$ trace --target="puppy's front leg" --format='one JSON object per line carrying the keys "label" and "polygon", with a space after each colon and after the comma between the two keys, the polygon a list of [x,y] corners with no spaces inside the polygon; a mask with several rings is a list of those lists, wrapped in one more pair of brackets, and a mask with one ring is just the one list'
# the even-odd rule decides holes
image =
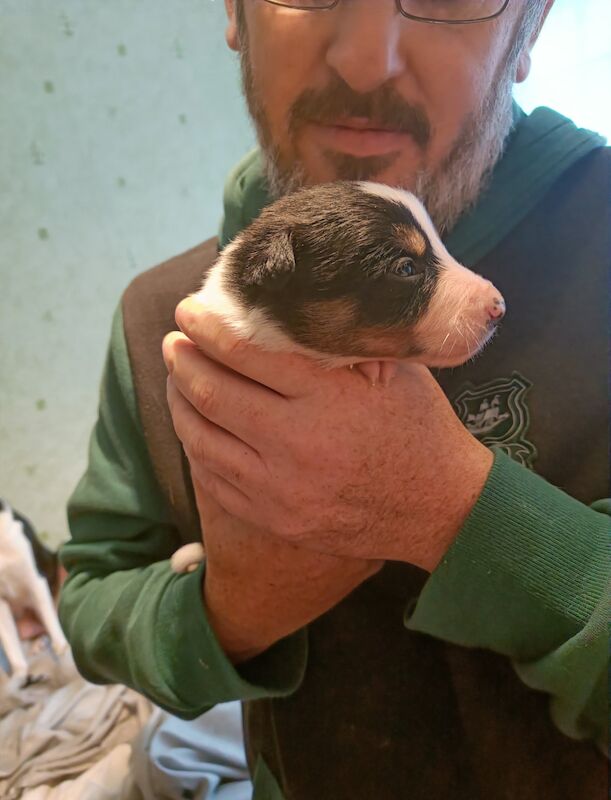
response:
{"label": "puppy's front leg", "polygon": [[32,581],[33,599],[32,608],[36,613],[44,626],[50,638],[52,647],[54,651],[57,655],[61,655],[68,650],[69,646],[59,623],[52,596],[48,584],[44,578],[38,576]]}
{"label": "puppy's front leg", "polygon": [[19,686],[25,684],[28,674],[28,665],[22,648],[17,629],[10,606],[5,600],[0,598],[0,640],[10,666],[12,675],[12,680]]}
{"label": "puppy's front leg", "polygon": [[171,558],[171,567],[174,572],[179,574],[184,573],[188,573],[194,571],[198,568],[199,564],[205,557],[205,551],[202,543],[189,543],[176,550]]}
{"label": "puppy's front leg", "polygon": [[393,361],[373,361],[356,363],[352,367],[357,369],[368,379],[373,387],[379,383],[384,386],[388,386],[390,382],[397,372],[397,363]]}

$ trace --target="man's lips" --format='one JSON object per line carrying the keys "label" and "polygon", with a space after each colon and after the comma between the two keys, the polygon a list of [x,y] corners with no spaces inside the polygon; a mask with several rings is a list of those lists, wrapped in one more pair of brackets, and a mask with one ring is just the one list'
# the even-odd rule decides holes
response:
{"label": "man's lips", "polygon": [[332,124],[326,124],[312,123],[308,126],[312,136],[315,140],[326,148],[357,156],[367,156],[380,155],[401,150],[410,145],[414,144],[412,137],[404,132],[375,128],[372,122],[356,120],[350,120]]}
{"label": "man's lips", "polygon": [[333,122],[321,123],[336,127],[342,127],[359,130],[366,130],[387,131],[394,130],[391,125],[377,124],[364,117],[352,117],[350,118],[338,119],[333,121]]}

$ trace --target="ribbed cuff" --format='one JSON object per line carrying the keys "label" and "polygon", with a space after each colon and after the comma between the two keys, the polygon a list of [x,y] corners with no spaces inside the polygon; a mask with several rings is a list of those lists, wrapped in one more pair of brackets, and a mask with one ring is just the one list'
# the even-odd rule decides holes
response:
{"label": "ribbed cuff", "polygon": [[603,592],[609,566],[608,555],[609,517],[582,504],[498,450],[484,490],[457,538],[425,585],[413,613],[405,618],[406,627],[464,646],[488,648],[518,659],[530,659],[546,652],[577,632],[587,622]]}
{"label": "ribbed cuff", "polygon": [[170,598],[168,605],[173,608],[175,654],[180,654],[180,661],[170,656],[171,669],[177,686],[177,694],[184,704],[183,716],[195,717],[216,703],[234,700],[252,700],[273,696],[287,696],[296,690],[303,679],[307,658],[307,635],[304,629],[281,640],[252,660],[235,668],[224,652],[207,620],[202,597],[202,589],[205,567],[203,563],[196,571],[176,577],[168,591],[173,595],[173,604]]}

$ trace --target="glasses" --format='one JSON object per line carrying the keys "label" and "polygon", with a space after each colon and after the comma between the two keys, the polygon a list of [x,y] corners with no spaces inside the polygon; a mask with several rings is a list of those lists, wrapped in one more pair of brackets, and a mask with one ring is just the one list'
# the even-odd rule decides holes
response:
{"label": "glasses", "polygon": [[[433,24],[471,24],[491,20],[501,15],[509,4],[509,0],[395,0],[397,8],[404,17],[421,22]],[[297,10],[318,11],[334,9],[339,4],[340,0],[266,0],[266,2],[283,7]]]}

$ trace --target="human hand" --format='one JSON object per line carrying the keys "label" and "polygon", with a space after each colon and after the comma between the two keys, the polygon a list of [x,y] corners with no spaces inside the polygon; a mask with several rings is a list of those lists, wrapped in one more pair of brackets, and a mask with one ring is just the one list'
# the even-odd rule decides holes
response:
{"label": "human hand", "polygon": [[228,513],[292,543],[334,555],[379,560],[398,559],[432,571],[452,542],[482,490],[492,464],[492,454],[465,430],[430,371],[418,364],[403,365],[389,386],[372,387],[360,372],[343,369],[325,370],[298,354],[264,352],[241,339],[191,297],[179,304],[175,317],[183,333],[171,333],[164,339],[164,354],[173,385],[197,412],[186,429],[177,430],[190,460],[194,476]]}

